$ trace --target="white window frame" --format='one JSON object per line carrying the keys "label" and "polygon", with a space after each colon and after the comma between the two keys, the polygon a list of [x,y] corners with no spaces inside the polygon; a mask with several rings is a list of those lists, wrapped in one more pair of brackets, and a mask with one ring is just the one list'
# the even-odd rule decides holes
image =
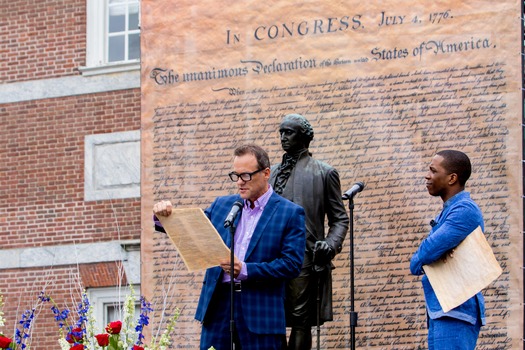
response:
{"label": "white window frame", "polygon": [[[106,61],[107,54],[106,50],[107,44],[108,0],[86,0],[86,67],[78,67],[83,75],[107,74],[111,73],[138,70],[140,69],[140,59],[118,62],[115,63]],[[139,12],[139,23],[140,21],[140,10]]]}
{"label": "white window frame", "polygon": [[[95,332],[103,333],[105,328],[110,320],[107,319],[106,305],[117,305],[124,307],[125,300],[130,293],[129,286],[125,287],[120,287],[89,288],[87,291],[87,295],[93,312],[93,316],[95,320]],[[133,285],[133,289],[136,301],[135,304],[135,314],[140,313],[140,286]],[[124,321],[121,318],[120,321]]]}

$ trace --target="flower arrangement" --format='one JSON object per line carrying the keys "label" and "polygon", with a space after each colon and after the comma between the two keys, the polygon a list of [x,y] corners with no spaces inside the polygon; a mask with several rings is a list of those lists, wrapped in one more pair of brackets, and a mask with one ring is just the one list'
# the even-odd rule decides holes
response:
{"label": "flower arrangement", "polygon": [[[36,307],[34,307],[30,310],[26,310],[23,312],[22,317],[17,328],[15,329],[15,333],[13,338],[9,338],[2,333],[0,333],[0,349],[16,350],[19,349],[29,349],[26,343],[30,337],[31,326],[35,316]],[[3,309],[4,305],[3,295],[0,294],[0,327],[3,327],[5,324]]]}
{"label": "flower arrangement", "polygon": [[[158,339],[155,335],[148,345],[144,343],[145,338],[143,334],[144,327],[149,324],[149,313],[153,310],[150,303],[143,297],[140,298],[140,317],[134,321],[135,305],[135,296],[131,287],[130,294],[125,298],[123,320],[113,321],[107,325],[102,333],[97,333],[92,309],[86,293],[82,292],[82,299],[77,308],[78,319],[73,326],[69,319],[70,311],[66,309],[60,310],[55,301],[49,296],[42,292],[39,296],[39,302],[52,304],[51,309],[59,329],[59,343],[61,350],[95,350],[99,349],[106,350],[165,350],[171,345],[170,336],[173,332],[179,315],[179,310],[170,318],[164,331]],[[28,342],[31,332],[31,326],[35,317],[35,308],[24,312],[15,333],[14,339],[0,333],[0,349],[13,350],[22,350],[31,348]],[[0,293],[0,328],[5,322],[3,316],[3,298]]]}

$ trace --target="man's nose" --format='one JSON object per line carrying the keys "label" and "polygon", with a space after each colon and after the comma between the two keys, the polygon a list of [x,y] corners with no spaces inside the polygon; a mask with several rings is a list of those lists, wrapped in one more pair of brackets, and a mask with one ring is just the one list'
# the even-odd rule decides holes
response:
{"label": "man's nose", "polygon": [[239,183],[239,181],[242,185],[243,184],[247,182],[245,181],[240,177],[239,176],[236,182]]}

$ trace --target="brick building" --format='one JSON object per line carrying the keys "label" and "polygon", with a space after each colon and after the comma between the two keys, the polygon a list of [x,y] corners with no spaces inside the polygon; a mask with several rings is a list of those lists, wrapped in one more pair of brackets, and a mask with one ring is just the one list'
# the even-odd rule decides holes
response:
{"label": "brick building", "polygon": [[[3,310],[6,323],[0,330],[7,336],[12,336],[23,312],[36,306],[36,319],[31,337],[31,349],[57,349],[59,332],[48,305],[38,305],[38,295],[43,290],[55,300],[60,308],[76,309],[82,291],[85,287],[102,325],[110,318],[129,283],[140,289],[140,87],[139,0],[1,0],[0,5],[0,188],[0,234],[3,242],[0,252],[0,279],[4,282],[0,288],[5,304]],[[72,314],[71,324],[77,322]],[[118,284],[126,286],[120,290]]]}

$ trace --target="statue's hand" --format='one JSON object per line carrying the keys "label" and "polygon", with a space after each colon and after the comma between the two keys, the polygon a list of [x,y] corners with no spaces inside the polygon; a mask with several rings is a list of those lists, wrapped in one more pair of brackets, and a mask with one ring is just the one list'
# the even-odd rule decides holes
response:
{"label": "statue's hand", "polygon": [[326,241],[317,241],[315,244],[313,254],[313,261],[315,265],[325,265],[329,263],[333,258],[335,256],[335,252],[331,247]]}

